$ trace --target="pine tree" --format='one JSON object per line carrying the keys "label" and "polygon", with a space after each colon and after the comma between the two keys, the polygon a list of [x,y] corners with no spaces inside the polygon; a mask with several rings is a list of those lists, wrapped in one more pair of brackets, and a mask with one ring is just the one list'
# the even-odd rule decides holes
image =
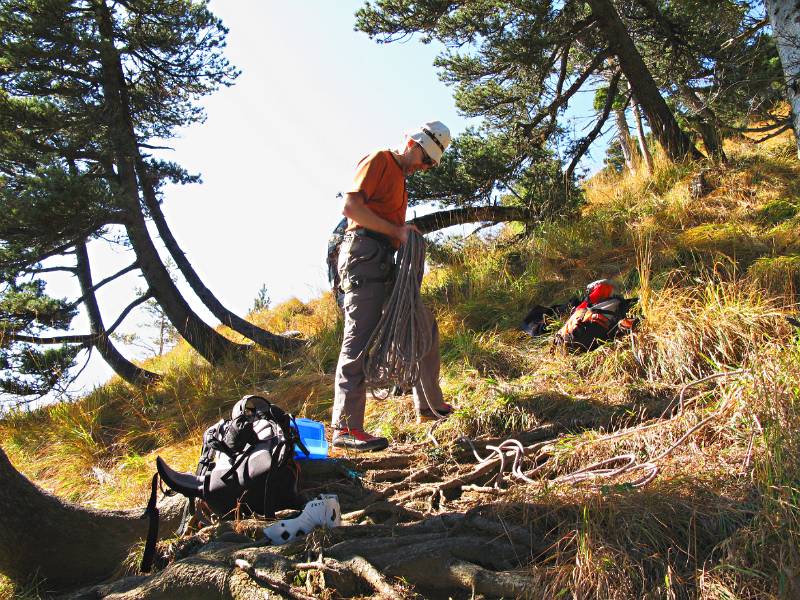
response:
{"label": "pine tree", "polygon": [[155,299],[186,341],[213,363],[240,348],[203,322],[189,306],[166,270],[146,226],[151,218],[188,282],[221,321],[274,350],[291,348],[289,341],[254,327],[224,308],[197,276],[169,230],[159,206],[164,182],[191,183],[197,181],[178,165],[153,158],[151,138],[168,139],[176,128],[199,122],[205,117],[196,100],[233,81],[238,73],[222,55],[227,30],[207,9],[207,2],[186,0],[146,0],[109,2],[105,0],[10,0],[0,3],[0,216],[0,247],[3,281],[10,290],[52,268],[76,273],[75,255],[77,246],[107,233],[116,236],[136,254],[134,265],[147,283],[146,297]]}

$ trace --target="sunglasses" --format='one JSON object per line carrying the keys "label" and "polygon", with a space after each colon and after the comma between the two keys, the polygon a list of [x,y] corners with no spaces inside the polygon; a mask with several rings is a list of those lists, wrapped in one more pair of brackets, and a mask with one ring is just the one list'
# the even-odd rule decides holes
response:
{"label": "sunglasses", "polygon": [[434,162],[427,153],[424,148],[420,145],[419,146],[422,151],[422,163],[427,166],[434,166]]}

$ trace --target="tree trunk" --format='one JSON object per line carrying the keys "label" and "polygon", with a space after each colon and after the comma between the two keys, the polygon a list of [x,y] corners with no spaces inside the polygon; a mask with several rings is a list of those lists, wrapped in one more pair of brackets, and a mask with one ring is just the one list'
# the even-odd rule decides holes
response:
{"label": "tree trunk", "polygon": [[173,235],[162,212],[151,180],[143,160],[138,155],[136,163],[138,176],[143,189],[143,196],[149,213],[155,224],[161,238],[187,282],[203,303],[220,322],[245,337],[264,347],[280,353],[298,348],[302,343],[301,341],[274,334],[251,323],[227,309],[205,285],[186,257]]}
{"label": "tree trunk", "polygon": [[792,121],[798,153],[800,159],[800,3],[783,0],[765,0],[769,20],[773,30],[784,74],[788,99],[791,106]]}
{"label": "tree trunk", "polygon": [[135,159],[138,149],[126,97],[124,77],[119,55],[115,47],[112,16],[104,0],[95,0],[94,4],[99,31],[102,38],[101,52],[103,89],[108,117],[109,137],[115,156],[121,191],[121,198],[127,217],[125,225],[130,241],[140,263],[142,273],[154,296],[183,338],[208,361],[215,364],[241,347],[227,339],[205,323],[193,312],[175,285],[160,258],[147,229],[139,199],[139,189],[135,171]]}
{"label": "tree trunk", "polygon": [[586,0],[606,39],[620,63],[621,68],[633,92],[642,106],[654,135],[669,157],[673,160],[681,160],[688,156],[695,159],[703,158],[679,126],[672,113],[663,98],[651,74],[615,8],[610,0]]}
{"label": "tree trunk", "polygon": [[632,108],[636,125],[637,134],[640,151],[644,160],[648,175],[652,175],[654,168],[652,155],[649,150],[645,136],[641,113],[639,109],[639,105],[634,96],[632,99]]}
{"label": "tree trunk", "polygon": [[721,134],[718,125],[716,114],[697,94],[689,85],[682,83],[680,87],[681,98],[696,116],[693,120],[694,124],[702,138],[708,154],[715,162],[726,164],[727,158],[724,152]]}
{"label": "tree trunk", "polygon": [[617,132],[626,167],[631,174],[636,174],[636,165],[634,160],[632,142],[626,116],[624,107],[615,109],[615,117]]}
{"label": "tree trunk", "polygon": [[146,385],[159,380],[160,376],[137,366],[125,358],[112,343],[105,329],[93,287],[89,259],[85,242],[78,242],[76,246],[77,269],[76,274],[80,284],[89,321],[91,332],[95,340],[93,344],[103,358],[109,365],[122,379],[135,386]]}
{"label": "tree trunk", "polygon": [[[33,575],[44,577],[46,590],[63,590],[97,581],[113,574],[137,542],[147,535],[148,521],[139,518],[143,510],[119,511],[104,511],[91,509],[64,502],[36,486],[17,471],[0,447],[0,559],[0,572],[15,582],[23,584]],[[171,536],[182,516],[183,502],[171,502],[161,509],[160,532]]]}
{"label": "tree trunk", "polygon": [[414,225],[424,234],[439,230],[450,226],[475,222],[491,222],[495,223],[513,221],[529,222],[535,219],[534,215],[527,209],[519,207],[493,206],[481,206],[477,207],[468,207],[442,211],[430,214],[407,221],[407,224]]}

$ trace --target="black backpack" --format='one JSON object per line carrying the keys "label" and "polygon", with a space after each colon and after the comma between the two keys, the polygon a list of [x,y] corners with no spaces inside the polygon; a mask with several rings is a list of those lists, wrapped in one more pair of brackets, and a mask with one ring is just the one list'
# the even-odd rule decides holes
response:
{"label": "black backpack", "polygon": [[155,502],[160,479],[169,489],[166,494],[179,493],[190,499],[178,534],[183,533],[190,516],[194,514],[195,499],[202,499],[214,514],[221,518],[256,514],[271,517],[275,516],[275,511],[290,508],[302,508],[304,500],[298,492],[299,468],[294,459],[295,444],[308,456],[300,438],[294,417],[261,396],[246,395],[233,406],[231,420],[221,420],[207,429],[204,434],[201,455],[195,474],[174,471],[160,456],[156,458],[157,472],[152,479],[151,496],[143,517],[150,516],[150,528],[142,562],[142,571],[148,571],[152,563],[158,531],[158,510]]}

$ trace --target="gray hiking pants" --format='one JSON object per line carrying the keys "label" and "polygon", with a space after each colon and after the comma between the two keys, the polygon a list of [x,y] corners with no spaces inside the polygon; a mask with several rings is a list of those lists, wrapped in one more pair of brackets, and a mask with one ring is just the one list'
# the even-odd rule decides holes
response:
{"label": "gray hiking pants", "polygon": [[[350,428],[363,428],[366,399],[363,351],[380,318],[384,302],[391,293],[394,251],[391,247],[365,235],[346,234],[340,250],[338,268],[345,294],[344,301],[344,337],[335,375],[335,396],[333,408],[332,425],[333,429]],[[438,325],[431,314],[433,326],[431,350],[419,361],[420,380],[413,388],[413,398],[417,414],[430,405],[435,409],[442,409],[444,405],[439,380],[440,365]]]}

